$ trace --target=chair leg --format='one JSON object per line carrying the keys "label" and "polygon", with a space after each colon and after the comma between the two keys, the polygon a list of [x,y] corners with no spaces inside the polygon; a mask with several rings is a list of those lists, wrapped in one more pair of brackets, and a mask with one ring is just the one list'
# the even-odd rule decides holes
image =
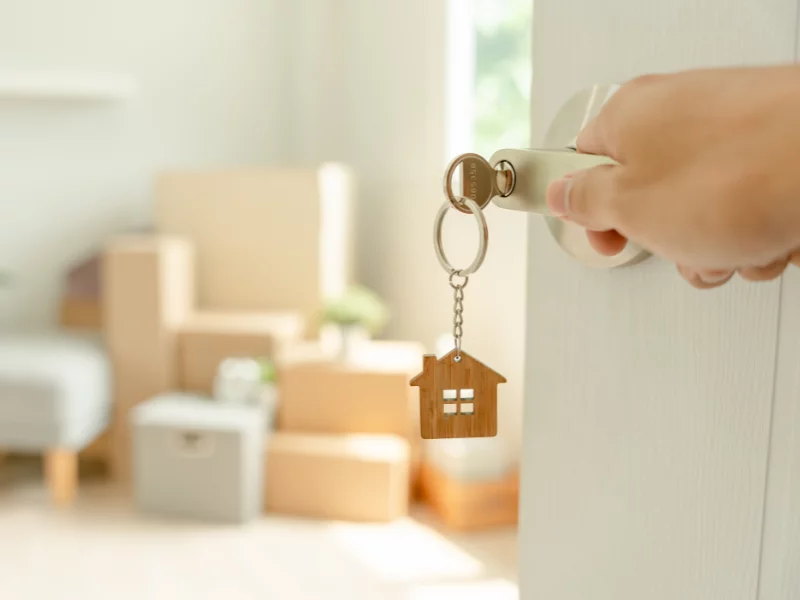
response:
{"label": "chair leg", "polygon": [[45,456],[45,477],[55,506],[65,506],[71,504],[74,500],[77,492],[78,480],[78,453],[69,450],[59,449],[50,449]]}

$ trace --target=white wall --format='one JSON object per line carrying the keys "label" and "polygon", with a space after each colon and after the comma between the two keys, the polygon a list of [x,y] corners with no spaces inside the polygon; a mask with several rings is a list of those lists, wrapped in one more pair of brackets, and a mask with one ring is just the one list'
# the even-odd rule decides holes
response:
{"label": "white wall", "polygon": [[53,322],[64,268],[121,228],[151,221],[151,181],[154,171],[165,167],[264,163],[281,158],[286,97],[278,85],[284,67],[277,52],[281,52],[283,25],[274,18],[274,0],[69,0],[0,0],[0,80],[5,73],[100,74],[130,76],[138,89],[128,101],[105,105],[56,102],[0,101],[0,270],[10,269],[15,279],[12,289],[0,289],[0,327],[44,326]]}
{"label": "white wall", "polygon": [[[393,308],[393,319],[387,335],[422,340],[433,350],[436,337],[450,331],[452,320],[452,292],[434,254],[432,244],[433,218],[443,199],[441,179],[452,152],[473,150],[467,147],[453,147],[449,140],[464,138],[448,131],[451,97],[448,86],[449,61],[470,61],[471,56],[448,56],[448,9],[464,10],[464,1],[416,0],[377,2],[373,0],[298,0],[292,3],[284,22],[300,24],[289,48],[293,60],[286,78],[293,110],[288,154],[294,161],[311,163],[330,159],[347,161],[356,169],[360,183],[358,275],[363,282],[381,292]],[[487,211],[490,229],[489,257],[465,290],[464,347],[506,375],[509,383],[501,387],[501,429],[517,447],[521,429],[526,229],[524,216],[492,208]],[[447,250],[456,265],[469,263],[478,243],[473,219],[450,213],[445,228]],[[464,65],[453,65],[461,73]],[[468,130],[469,121],[459,124]]]}

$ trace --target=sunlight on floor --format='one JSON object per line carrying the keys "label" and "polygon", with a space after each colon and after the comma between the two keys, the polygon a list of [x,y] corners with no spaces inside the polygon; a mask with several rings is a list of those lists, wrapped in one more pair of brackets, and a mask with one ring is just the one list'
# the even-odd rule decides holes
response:
{"label": "sunlight on floor", "polygon": [[387,525],[357,528],[344,524],[330,524],[329,529],[334,539],[354,557],[370,569],[383,580],[395,582],[425,581],[430,579],[473,578],[483,574],[484,564],[442,535],[419,523],[407,519]]}
{"label": "sunlight on floor", "polygon": [[512,529],[472,534],[455,534],[439,531],[426,511],[391,524],[334,523],[269,515],[245,527],[224,526],[141,515],[133,509],[129,500],[104,484],[83,486],[78,504],[68,511],[53,511],[38,475],[31,479],[0,478],[0,597],[4,600],[169,600],[188,598],[195,600],[446,600],[516,600],[516,532]]}
{"label": "sunlight on floor", "polygon": [[411,591],[408,600],[518,600],[518,587],[516,583],[501,578],[481,581],[473,581],[466,583],[432,585],[419,587]]}

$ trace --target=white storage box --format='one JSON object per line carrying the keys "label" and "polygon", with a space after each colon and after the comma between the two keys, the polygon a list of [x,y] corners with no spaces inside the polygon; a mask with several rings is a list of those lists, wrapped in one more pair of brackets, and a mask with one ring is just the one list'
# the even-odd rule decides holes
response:
{"label": "white storage box", "polygon": [[259,516],[263,507],[263,412],[258,408],[217,403],[203,397],[189,394],[171,393],[161,395],[137,406],[130,414],[133,433],[134,486],[137,505],[143,511],[184,517],[233,522],[244,522]]}

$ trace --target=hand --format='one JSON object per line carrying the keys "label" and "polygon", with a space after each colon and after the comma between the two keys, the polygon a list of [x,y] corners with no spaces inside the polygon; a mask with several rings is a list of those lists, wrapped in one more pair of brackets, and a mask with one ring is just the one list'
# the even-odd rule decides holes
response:
{"label": "hand", "polygon": [[577,139],[578,151],[609,156],[621,165],[596,167],[552,183],[546,199],[553,214],[585,227],[594,249],[609,256],[621,252],[629,239],[660,256],[675,262],[683,276],[697,288],[715,287],[728,281],[737,271],[748,280],[769,280],[780,276],[790,261],[800,266],[800,68],[794,66],[744,69],[719,69],[642,77],[622,86]]}

